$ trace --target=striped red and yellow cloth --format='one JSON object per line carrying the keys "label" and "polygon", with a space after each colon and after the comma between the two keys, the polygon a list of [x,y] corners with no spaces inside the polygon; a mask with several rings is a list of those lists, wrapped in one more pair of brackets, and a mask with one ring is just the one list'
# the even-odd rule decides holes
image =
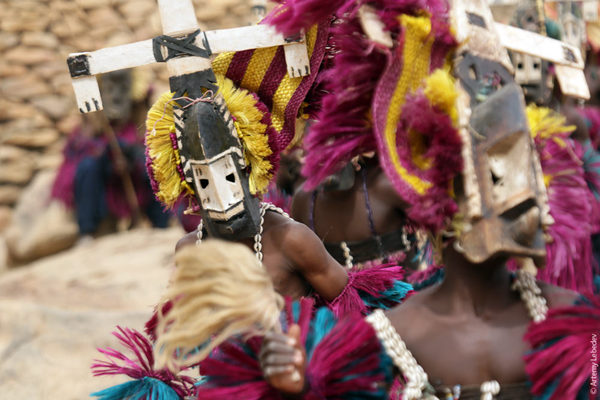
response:
{"label": "striped red and yellow cloth", "polygon": [[296,134],[296,119],[301,111],[301,107],[315,80],[324,56],[328,38],[329,24],[313,25],[306,33],[306,39],[310,63],[311,72],[310,76],[293,78],[288,75],[283,46],[224,53],[217,56],[213,62],[213,69],[217,75],[224,75],[233,81],[235,85],[256,94],[272,113],[272,123],[277,133],[276,140],[279,150],[285,149],[293,140]]}

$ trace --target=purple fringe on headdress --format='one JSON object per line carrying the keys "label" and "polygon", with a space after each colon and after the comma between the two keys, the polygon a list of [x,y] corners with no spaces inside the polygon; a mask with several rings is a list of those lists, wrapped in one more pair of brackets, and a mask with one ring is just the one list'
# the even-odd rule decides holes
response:
{"label": "purple fringe on headdress", "polygon": [[[427,229],[436,232],[445,226],[448,220],[457,210],[457,205],[449,193],[449,189],[454,178],[462,169],[462,158],[461,153],[462,143],[457,131],[453,126],[449,116],[433,107],[421,91],[407,98],[398,127],[397,150],[402,160],[412,160],[408,136],[409,132],[414,131],[423,135],[428,141],[427,149],[422,156],[433,161],[429,170],[419,170],[414,164],[406,169],[432,184],[431,188],[422,196],[417,195],[404,181],[392,180],[400,196],[411,205],[406,212],[409,218]],[[384,163],[384,170],[391,167]],[[397,176],[392,172],[388,177]]]}
{"label": "purple fringe on headdress", "polygon": [[[301,118],[307,118],[313,121],[318,120],[321,109],[323,98],[329,94],[327,75],[327,73],[333,66],[337,50],[334,44],[334,38],[330,27],[328,35],[327,43],[321,64],[312,85],[305,98],[302,111],[304,114]],[[335,26],[336,22],[335,21],[331,24]],[[305,127],[305,131],[310,128]]]}
{"label": "purple fringe on headdress", "polygon": [[591,291],[593,286],[593,262],[591,236],[593,228],[592,223],[592,204],[594,200],[585,180],[581,159],[583,150],[579,143],[567,139],[562,147],[553,140],[548,140],[543,144],[538,143],[539,148],[542,167],[544,174],[552,176],[548,190],[548,195],[551,215],[556,222],[548,228],[548,232],[552,238],[552,242],[547,244],[547,266],[538,272],[538,278],[546,282],[577,291]]}
{"label": "purple fringe on headdress", "polygon": [[333,41],[332,46],[338,51],[332,68],[324,73],[328,94],[323,97],[320,111],[317,117],[317,122],[311,127],[309,135],[305,139],[306,158],[302,173],[307,179],[305,185],[306,191],[315,188],[321,181],[341,168],[352,158],[359,154],[375,150],[376,146],[369,117],[373,93],[385,65],[385,54],[381,52],[367,39],[359,34],[361,25],[355,18],[333,26],[331,30]]}
{"label": "purple fringe on headdress", "polygon": [[532,393],[546,400],[584,399],[589,395],[590,400],[597,397],[590,391],[594,372],[596,383],[598,378],[597,369],[592,368],[594,341],[597,343],[600,330],[600,300],[597,296],[580,300],[575,306],[551,309],[546,319],[539,323],[531,323],[525,338],[534,350],[525,356],[526,370],[532,384]]}
{"label": "purple fringe on headdress", "polygon": [[137,380],[145,378],[154,378],[166,384],[176,392],[182,398],[191,394],[194,381],[191,377],[180,374],[176,375],[166,369],[156,370],[153,368],[154,362],[152,344],[144,335],[132,329],[117,327],[118,331],[112,333],[120,342],[124,346],[134,354],[135,358],[133,359],[112,348],[97,349],[108,358],[108,361],[97,360],[91,367],[94,376],[111,375],[125,375],[133,379]]}
{"label": "purple fringe on headdress", "polygon": [[[420,195],[405,181],[397,174],[389,156],[387,145],[380,133],[378,142],[380,158],[380,162],[384,171],[394,186],[400,197],[410,205],[407,211],[407,216],[413,221],[431,231],[437,231],[446,225],[447,221],[457,210],[456,203],[449,194],[449,190],[452,180],[462,169],[461,140],[448,115],[436,110],[421,91],[407,99],[398,126],[396,148],[404,167],[412,174],[432,184],[425,194]],[[421,170],[413,164],[408,135],[412,131],[417,132],[425,137],[429,142],[423,157],[432,160],[432,166],[426,170]]]}
{"label": "purple fringe on headdress", "polygon": [[[462,169],[462,160],[461,156],[462,142],[449,116],[431,104],[422,91],[408,94],[405,100],[397,129],[395,148],[389,150],[384,133],[390,108],[390,103],[397,83],[404,71],[400,51],[398,51],[392,54],[376,89],[373,105],[373,122],[380,163],[398,193],[411,207],[406,211],[409,218],[424,228],[435,232],[446,225],[448,219],[457,211],[457,207],[449,192],[452,180]],[[456,44],[447,21],[446,2],[427,2],[427,7],[434,11],[432,18],[432,33],[435,37],[430,60],[430,71],[442,67],[447,54]],[[426,151],[421,157],[431,160],[431,168],[422,170],[414,164],[408,140],[411,131],[424,137]],[[392,161],[390,152],[398,152],[401,164],[409,173],[433,185],[423,194],[418,194],[413,187],[398,174]],[[403,35],[398,40],[403,42]]]}
{"label": "purple fringe on headdress", "polygon": [[[394,174],[389,160],[383,160],[382,155],[386,150],[377,144],[371,117],[372,112],[376,124],[375,112],[380,111],[380,116],[385,118],[389,103],[376,93],[378,87],[390,89],[401,72],[401,68],[386,68],[386,64],[399,64],[396,54],[398,50],[383,49],[364,36],[359,21],[354,15],[359,3],[353,8],[331,27],[331,44],[337,53],[333,67],[322,73],[329,94],[323,97],[317,123],[313,125],[305,142],[307,154],[302,173],[308,178],[304,185],[307,190],[314,189],[324,178],[336,172],[355,156],[378,149],[382,165],[403,197],[413,206],[408,212],[410,218],[425,227],[436,230],[445,225],[448,217],[456,212],[456,205],[448,193],[451,180],[463,168],[460,157],[461,141],[449,118],[433,108],[422,94],[411,97],[405,104],[400,129],[404,129],[405,135],[409,128],[417,130],[433,142],[425,156],[434,160],[434,169],[422,175],[435,186],[424,196],[408,195],[404,183],[390,176]],[[432,31],[436,36],[432,51],[430,64],[431,70],[442,67],[449,50],[456,45],[447,21],[447,3],[443,1],[426,2],[417,0],[394,1],[382,0],[373,3],[387,29],[398,35],[400,29],[397,16],[402,13],[414,14],[421,10],[428,10],[432,15]],[[294,8],[300,3],[303,7],[309,2],[292,2]]]}
{"label": "purple fringe on headdress", "polygon": [[327,22],[335,15],[339,15],[353,8],[366,0],[330,0],[326,1],[318,0],[287,0],[267,16],[263,22],[275,26],[276,29],[286,35],[293,35],[315,24]]}
{"label": "purple fringe on headdress", "polygon": [[[361,2],[340,4],[341,10],[335,11],[339,18],[331,28],[330,46],[335,57],[332,66],[320,74],[325,91],[330,93],[323,96],[320,102],[320,109],[316,116],[317,122],[312,126],[304,144],[307,152],[303,173],[307,178],[305,185],[306,190],[312,190],[326,177],[336,172],[355,156],[376,150],[376,144],[373,135],[370,115],[374,92],[384,70],[386,62],[388,50],[369,40],[362,32],[361,24],[355,15]],[[409,0],[407,1],[379,1],[372,4],[385,11],[380,13],[381,18],[395,21],[399,12],[412,13],[424,7],[424,2]]]}
{"label": "purple fringe on headdress", "polygon": [[400,14],[414,14],[421,11],[426,11],[434,15],[442,15],[447,16],[448,6],[446,1],[406,0],[331,0],[326,2],[319,0],[287,0],[264,19],[265,23],[275,26],[277,30],[287,35],[291,35],[318,23],[326,22],[334,15],[341,18],[353,18],[362,4],[368,4],[376,8],[381,19],[388,29],[397,24],[396,17]]}

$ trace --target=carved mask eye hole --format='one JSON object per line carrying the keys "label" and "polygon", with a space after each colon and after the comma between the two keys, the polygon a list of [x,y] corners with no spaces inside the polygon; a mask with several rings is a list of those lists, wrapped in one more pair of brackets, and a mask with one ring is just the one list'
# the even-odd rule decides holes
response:
{"label": "carved mask eye hole", "polygon": [[232,173],[231,173],[226,176],[226,180],[230,182],[235,183],[236,179],[235,181],[235,175]]}
{"label": "carved mask eye hole", "polygon": [[502,186],[503,184],[503,177],[498,174],[495,173],[493,169],[490,171],[492,182],[494,186]]}
{"label": "carved mask eye hole", "polygon": [[209,180],[207,179],[200,179],[200,184],[202,189],[205,189],[209,184]]}
{"label": "carved mask eye hole", "polygon": [[473,81],[477,81],[478,79],[478,77],[476,69],[474,65],[471,65],[468,70],[469,78]]}

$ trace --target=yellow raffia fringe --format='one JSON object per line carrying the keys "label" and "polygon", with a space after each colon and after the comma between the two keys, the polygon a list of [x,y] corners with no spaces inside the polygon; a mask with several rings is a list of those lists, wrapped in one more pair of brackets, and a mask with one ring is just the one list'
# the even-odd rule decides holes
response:
{"label": "yellow raffia fringe", "polygon": [[397,126],[407,94],[420,86],[429,73],[430,56],[434,38],[431,34],[431,19],[427,16],[416,16],[402,15],[399,20],[405,31],[405,38],[402,57],[403,63],[402,71],[391,99],[386,122],[384,137],[392,163],[398,173],[419,195],[423,195],[432,185],[430,182],[424,181],[409,172],[401,163],[395,147]]}
{"label": "yellow raffia fringe", "polygon": [[[559,113],[551,109],[544,107],[539,107],[532,104],[527,106],[526,111],[532,138],[539,138],[543,140],[552,140],[560,146],[564,148],[566,144],[560,134],[573,132],[576,128],[574,125],[565,126],[566,117]],[[544,184],[548,189],[554,177],[550,174],[544,174]]]}
{"label": "yellow raffia fringe", "polygon": [[[273,175],[272,173],[273,165],[265,158],[273,154],[268,144],[267,125],[260,122],[264,116],[263,112],[256,107],[257,101],[248,91],[236,88],[230,80],[217,75],[219,91],[234,119],[237,131],[244,148],[245,161],[251,168],[249,180],[249,188],[252,194],[265,192]],[[173,115],[172,93],[167,92],[162,95],[149,111],[146,123],[146,143],[152,162],[152,169],[159,188],[157,195],[158,199],[168,207],[172,207],[181,194],[194,195],[192,187],[186,182],[181,180],[176,167],[181,164],[179,150],[173,149],[170,134],[175,132],[175,127]]]}
{"label": "yellow raffia fringe", "polygon": [[526,114],[528,119],[531,135],[534,138],[538,138],[546,140],[551,139],[555,141],[559,146],[563,147],[566,145],[563,139],[557,135],[572,132],[577,128],[572,125],[569,126],[565,125],[566,117],[546,107],[539,107],[533,104],[526,107]]}
{"label": "yellow raffia fringe", "polygon": [[151,167],[154,177],[158,184],[158,191],[155,196],[167,207],[172,208],[181,194],[187,194],[192,195],[195,193],[188,183],[182,180],[177,170],[177,165],[182,164],[178,150],[173,148],[170,134],[175,132],[175,126],[173,118],[173,106],[171,100],[174,93],[166,92],[156,101],[147,114],[146,127],[146,143],[148,154],[152,161]]}
{"label": "yellow raffia fringe", "polygon": [[241,141],[244,147],[245,161],[251,167],[251,171],[249,179],[249,189],[252,194],[261,193],[265,192],[273,176],[272,172],[273,166],[266,158],[273,153],[268,143],[269,138],[266,133],[268,126],[260,122],[264,116],[263,112],[256,107],[257,101],[255,97],[245,90],[236,88],[232,81],[221,76],[217,75],[217,83],[219,87],[219,91],[223,96],[228,108],[235,120],[235,126]]}

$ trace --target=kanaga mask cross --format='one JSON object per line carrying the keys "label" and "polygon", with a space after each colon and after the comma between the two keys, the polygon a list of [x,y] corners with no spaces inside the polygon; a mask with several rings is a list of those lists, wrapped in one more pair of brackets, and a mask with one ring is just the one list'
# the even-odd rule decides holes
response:
{"label": "kanaga mask cross", "polygon": [[195,194],[201,206],[204,226],[212,237],[237,240],[255,235],[259,229],[260,218],[258,202],[250,193],[247,170],[242,148],[231,116],[221,95],[217,93],[216,79],[211,65],[211,57],[217,53],[279,46],[283,46],[288,72],[292,77],[301,77],[310,74],[310,66],[304,34],[294,38],[283,36],[267,25],[254,26],[201,32],[191,0],[157,0],[163,28],[163,35],[147,40],[103,49],[93,52],[71,54],[67,60],[79,108],[82,113],[102,110],[102,103],[95,75],[156,62],[166,63],[169,73],[171,90],[174,94],[173,112],[175,121],[176,137],[186,182],[194,187]]}

